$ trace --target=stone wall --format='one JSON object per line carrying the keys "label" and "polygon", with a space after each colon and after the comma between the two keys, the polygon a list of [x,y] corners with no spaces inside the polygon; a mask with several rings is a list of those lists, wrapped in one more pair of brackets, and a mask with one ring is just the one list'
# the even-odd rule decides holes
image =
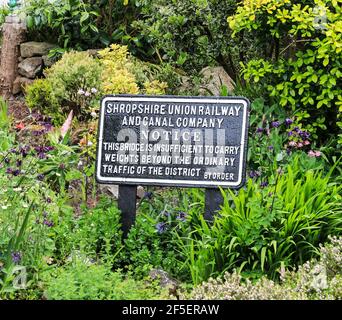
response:
{"label": "stone wall", "polygon": [[14,95],[20,93],[25,87],[27,85],[33,82],[33,80],[37,78],[42,76],[44,68],[52,66],[52,60],[48,56],[49,51],[55,47],[55,45],[49,43],[43,42],[35,42],[31,41],[29,42],[25,42],[20,45],[20,54],[18,60],[18,75],[15,80],[13,84],[13,88],[12,92]]}

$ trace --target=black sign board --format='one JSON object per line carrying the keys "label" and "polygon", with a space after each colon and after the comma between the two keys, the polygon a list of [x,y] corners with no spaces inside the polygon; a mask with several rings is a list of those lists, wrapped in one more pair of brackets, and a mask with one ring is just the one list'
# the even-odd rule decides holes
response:
{"label": "black sign board", "polygon": [[248,118],[248,102],[245,98],[209,97],[139,96],[106,96],[102,101],[99,128],[99,134],[97,164],[97,181],[103,183],[189,187],[203,187],[207,188],[219,186],[233,188],[240,188],[244,183],[247,140]]}
{"label": "black sign board", "polygon": [[120,96],[106,96],[102,99],[99,123],[96,175],[97,182],[108,184],[120,184],[118,205],[122,212],[122,222],[125,237],[135,219],[136,201],[136,185],[144,185],[186,187],[201,187],[206,188],[206,199],[205,218],[210,220],[223,201],[218,187],[237,189],[244,184],[247,147],[249,101],[241,97],[195,97],[161,96],[118,95]]}

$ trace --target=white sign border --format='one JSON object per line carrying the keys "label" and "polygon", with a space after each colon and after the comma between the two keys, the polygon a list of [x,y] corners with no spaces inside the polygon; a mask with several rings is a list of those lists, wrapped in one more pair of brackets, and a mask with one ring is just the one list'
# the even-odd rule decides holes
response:
{"label": "white sign border", "polygon": [[108,100],[131,102],[159,102],[162,100],[167,100],[167,102],[184,103],[214,103],[215,99],[209,99],[205,97],[201,98],[197,97],[168,97],[164,96],[156,97],[140,96],[132,97],[111,95],[113,96],[105,96],[101,102],[101,112],[99,122],[98,144],[97,157],[96,180],[100,183],[150,185],[187,187],[194,187],[198,186],[202,187],[215,187],[219,186],[224,187],[239,187],[242,183],[243,165],[246,150],[245,146],[247,142],[246,132],[248,109],[248,103],[246,99],[235,97],[231,99],[217,98],[216,100],[217,104],[222,104],[226,103],[233,104],[244,104],[244,110],[242,122],[241,149],[239,167],[239,176],[237,182],[211,181],[176,180],[174,179],[160,179],[113,177],[101,177],[101,170],[102,148],[105,105]]}

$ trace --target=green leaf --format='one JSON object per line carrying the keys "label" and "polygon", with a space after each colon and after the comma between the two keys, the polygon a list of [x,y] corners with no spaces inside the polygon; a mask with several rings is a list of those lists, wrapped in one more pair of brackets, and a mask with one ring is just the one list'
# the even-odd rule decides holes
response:
{"label": "green leaf", "polygon": [[80,23],[82,26],[82,22],[83,23],[87,20],[89,19],[89,13],[87,12],[83,12],[80,19]]}
{"label": "green leaf", "polygon": [[261,251],[261,270],[264,271],[264,266],[265,262],[266,252],[267,248],[265,247],[263,247]]}

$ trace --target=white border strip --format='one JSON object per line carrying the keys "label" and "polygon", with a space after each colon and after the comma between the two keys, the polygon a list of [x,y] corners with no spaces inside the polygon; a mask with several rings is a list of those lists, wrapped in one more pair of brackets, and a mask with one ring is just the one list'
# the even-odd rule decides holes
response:
{"label": "white border strip", "polygon": [[215,103],[215,99],[206,99],[190,98],[192,99],[162,97],[158,98],[146,97],[121,97],[112,96],[106,97],[102,100],[101,108],[101,112],[98,145],[98,160],[96,177],[99,182],[112,182],[144,184],[146,183],[151,184],[166,185],[170,186],[171,185],[194,186],[198,185],[205,186],[216,186],[218,185],[226,187],[234,187],[239,186],[242,182],[243,163],[245,156],[245,149],[247,117],[248,110],[247,109],[247,101],[243,99],[216,99],[217,104],[222,104],[226,103],[233,104],[244,104],[244,109],[242,127],[242,132],[240,145],[241,149],[239,167],[239,174],[238,181],[234,182],[214,181],[179,180],[163,179],[130,178],[118,177],[101,177],[101,170],[102,148],[104,119],[105,105],[108,100],[110,101],[149,102],[158,102],[165,100],[169,103],[175,102],[182,103],[208,103],[212,104]]}

